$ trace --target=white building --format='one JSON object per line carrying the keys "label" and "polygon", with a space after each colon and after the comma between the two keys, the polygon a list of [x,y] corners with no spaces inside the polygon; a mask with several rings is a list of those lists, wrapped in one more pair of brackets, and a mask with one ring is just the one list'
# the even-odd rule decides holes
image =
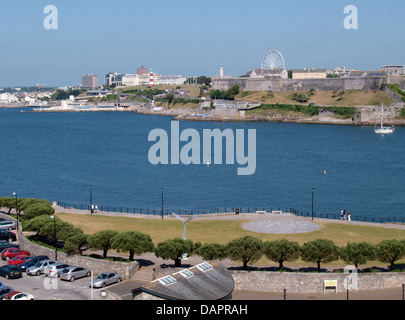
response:
{"label": "white building", "polygon": [[11,103],[18,102],[18,98],[16,96],[9,93],[4,93],[0,94],[0,103]]}
{"label": "white building", "polygon": [[327,70],[325,69],[307,68],[303,68],[305,69],[294,69],[293,72],[293,79],[323,79],[327,78]]}
{"label": "white building", "polygon": [[158,85],[183,85],[187,80],[187,78],[183,76],[179,75],[170,75],[166,76],[161,76],[157,78],[157,82],[155,79],[155,83]]}
{"label": "white building", "polygon": [[122,78],[122,86],[139,86],[140,84],[140,78],[138,74],[125,74]]}
{"label": "white building", "polygon": [[245,74],[245,77],[254,78],[269,78],[284,79],[288,79],[288,73],[286,69],[273,69],[275,70],[267,69],[259,69],[261,68],[249,71]]}

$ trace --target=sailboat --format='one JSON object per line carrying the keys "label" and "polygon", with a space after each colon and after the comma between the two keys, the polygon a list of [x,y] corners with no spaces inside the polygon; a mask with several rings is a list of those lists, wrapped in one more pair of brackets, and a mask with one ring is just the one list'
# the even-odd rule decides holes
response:
{"label": "sailboat", "polygon": [[381,124],[378,128],[376,124],[374,130],[376,134],[391,134],[395,132],[395,128],[394,126],[388,127],[384,127],[383,123],[384,121],[384,106],[382,103],[381,110]]}

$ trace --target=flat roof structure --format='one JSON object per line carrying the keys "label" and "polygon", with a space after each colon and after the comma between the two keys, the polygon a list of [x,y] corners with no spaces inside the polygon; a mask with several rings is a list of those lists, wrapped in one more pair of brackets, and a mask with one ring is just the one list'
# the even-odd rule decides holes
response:
{"label": "flat roof structure", "polygon": [[159,278],[142,287],[131,290],[134,297],[144,293],[158,299],[171,300],[226,300],[231,299],[234,288],[234,281],[232,276],[226,267],[222,266],[218,261],[212,263],[204,262],[197,265]]}

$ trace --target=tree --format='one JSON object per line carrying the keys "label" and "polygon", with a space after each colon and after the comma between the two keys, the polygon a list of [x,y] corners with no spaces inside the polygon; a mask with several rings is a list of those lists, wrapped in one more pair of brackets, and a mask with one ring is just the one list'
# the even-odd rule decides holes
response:
{"label": "tree", "polygon": [[153,252],[154,248],[154,245],[150,236],[146,234],[140,232],[134,231],[130,231],[126,232],[122,232],[113,237],[111,241],[111,248],[115,249],[119,252],[129,252],[129,260],[133,260],[135,254],[140,255],[146,252]]}
{"label": "tree", "polygon": [[77,234],[81,234],[84,232],[80,228],[76,228],[71,224],[67,222],[63,221],[56,217],[54,217],[55,221],[48,216],[42,216],[50,220],[48,223],[44,224],[40,231],[41,236],[52,238],[56,236],[56,240],[60,239],[65,241],[69,238]]}
{"label": "tree", "polygon": [[307,102],[309,99],[308,95],[306,94],[298,94],[296,100],[299,102],[304,103],[302,102]]}
{"label": "tree", "polygon": [[223,99],[224,92],[218,89],[214,90],[211,90],[210,95],[211,99]]}
{"label": "tree", "polygon": [[227,255],[227,249],[226,245],[215,243],[211,243],[207,244],[203,244],[196,250],[196,254],[200,255],[204,260],[211,260],[222,259],[226,257]]}
{"label": "tree", "polygon": [[88,236],[84,234],[81,233],[77,233],[66,240],[64,247],[69,254],[78,254],[82,255],[83,251],[87,250],[89,248],[88,241]]}
{"label": "tree", "polygon": [[29,219],[27,220],[34,218],[38,216],[45,215],[49,216],[53,215],[55,211],[49,203],[38,202],[30,205],[24,210],[24,219]]}
{"label": "tree", "polygon": [[292,261],[297,260],[300,256],[300,245],[296,242],[291,242],[287,240],[280,240],[278,241],[269,241],[264,243],[263,250],[264,255],[269,259],[275,262],[278,262],[280,270],[284,269],[283,263],[286,261]]}
{"label": "tree", "polygon": [[405,242],[393,239],[394,240],[384,240],[377,244],[377,259],[382,262],[388,262],[390,265],[390,270],[392,270],[394,266],[395,262],[403,258],[405,254]]}
{"label": "tree", "polygon": [[203,84],[208,87],[209,86],[211,85],[212,79],[212,78],[204,76],[201,76],[197,77],[197,84]]}
{"label": "tree", "polygon": [[227,250],[228,254],[227,254],[229,258],[235,261],[242,261],[244,270],[247,270],[248,263],[253,263],[259,260],[262,256],[262,250],[263,244],[261,240],[250,236],[244,236],[246,237],[236,239],[231,241],[227,244]]}
{"label": "tree", "polygon": [[96,233],[90,236],[88,240],[89,246],[90,248],[103,251],[103,258],[107,258],[107,252],[112,248],[111,243],[112,243],[112,239],[118,234],[118,232],[113,230],[105,230]]}
{"label": "tree", "polygon": [[312,262],[317,262],[317,267],[319,273],[321,269],[320,267],[321,263],[326,263],[340,259],[339,258],[339,248],[330,240],[321,239],[317,239],[306,243],[302,246],[301,251],[301,257],[303,261]]}
{"label": "tree", "polygon": [[22,199],[21,203],[19,203],[19,210],[24,211],[30,206],[36,204],[42,204],[52,206],[50,202],[44,199],[28,198],[24,198],[26,199]]}
{"label": "tree", "polygon": [[365,264],[367,261],[376,259],[376,250],[375,246],[366,242],[356,243],[351,243],[349,242],[346,246],[340,249],[340,256],[342,260],[349,264],[354,264],[357,270],[359,264]]}
{"label": "tree", "polygon": [[30,231],[37,232],[35,236],[36,237],[38,237],[40,234],[41,229],[47,224],[51,224],[51,220],[49,216],[41,215],[43,216],[38,216],[29,220],[23,221],[23,229],[26,231]]}
{"label": "tree", "polygon": [[235,85],[226,90],[223,96],[224,99],[227,100],[234,100],[236,95],[238,95],[240,92],[240,87],[237,85]]}
{"label": "tree", "polygon": [[175,267],[181,267],[181,261],[182,255],[186,253],[190,255],[193,251],[193,242],[190,240],[178,238],[171,239],[161,242],[159,242],[157,246],[155,251],[155,255],[163,259],[169,259],[175,261]]}

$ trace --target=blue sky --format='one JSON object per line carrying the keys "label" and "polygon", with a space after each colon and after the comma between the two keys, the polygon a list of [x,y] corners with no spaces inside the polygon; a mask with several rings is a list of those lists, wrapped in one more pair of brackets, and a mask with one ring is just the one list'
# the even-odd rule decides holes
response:
{"label": "blue sky", "polygon": [[[135,73],[140,64],[152,68],[155,72],[166,75],[179,74],[187,76],[199,75],[216,76],[222,63],[227,75],[238,76],[250,69],[260,67],[261,60],[269,49],[277,49],[284,54],[287,69],[310,67],[331,68],[342,66],[364,70],[374,70],[385,64],[405,64],[404,20],[405,4],[404,0],[389,0],[385,1],[363,0],[304,1],[294,0],[277,1],[269,0],[216,0],[197,1],[193,0],[152,1],[124,0],[107,1],[101,0],[80,1],[76,0],[24,0],[6,1],[1,2],[0,25],[2,32],[0,43],[0,87],[33,85],[43,83],[51,86],[76,85],[81,84],[81,75],[85,73],[97,73],[101,84],[107,72]],[[359,30],[346,30],[342,25],[346,15],[342,12],[346,5],[354,5],[358,8]],[[58,8],[58,30],[46,30],[42,24],[45,18],[44,7],[51,4]]]}

